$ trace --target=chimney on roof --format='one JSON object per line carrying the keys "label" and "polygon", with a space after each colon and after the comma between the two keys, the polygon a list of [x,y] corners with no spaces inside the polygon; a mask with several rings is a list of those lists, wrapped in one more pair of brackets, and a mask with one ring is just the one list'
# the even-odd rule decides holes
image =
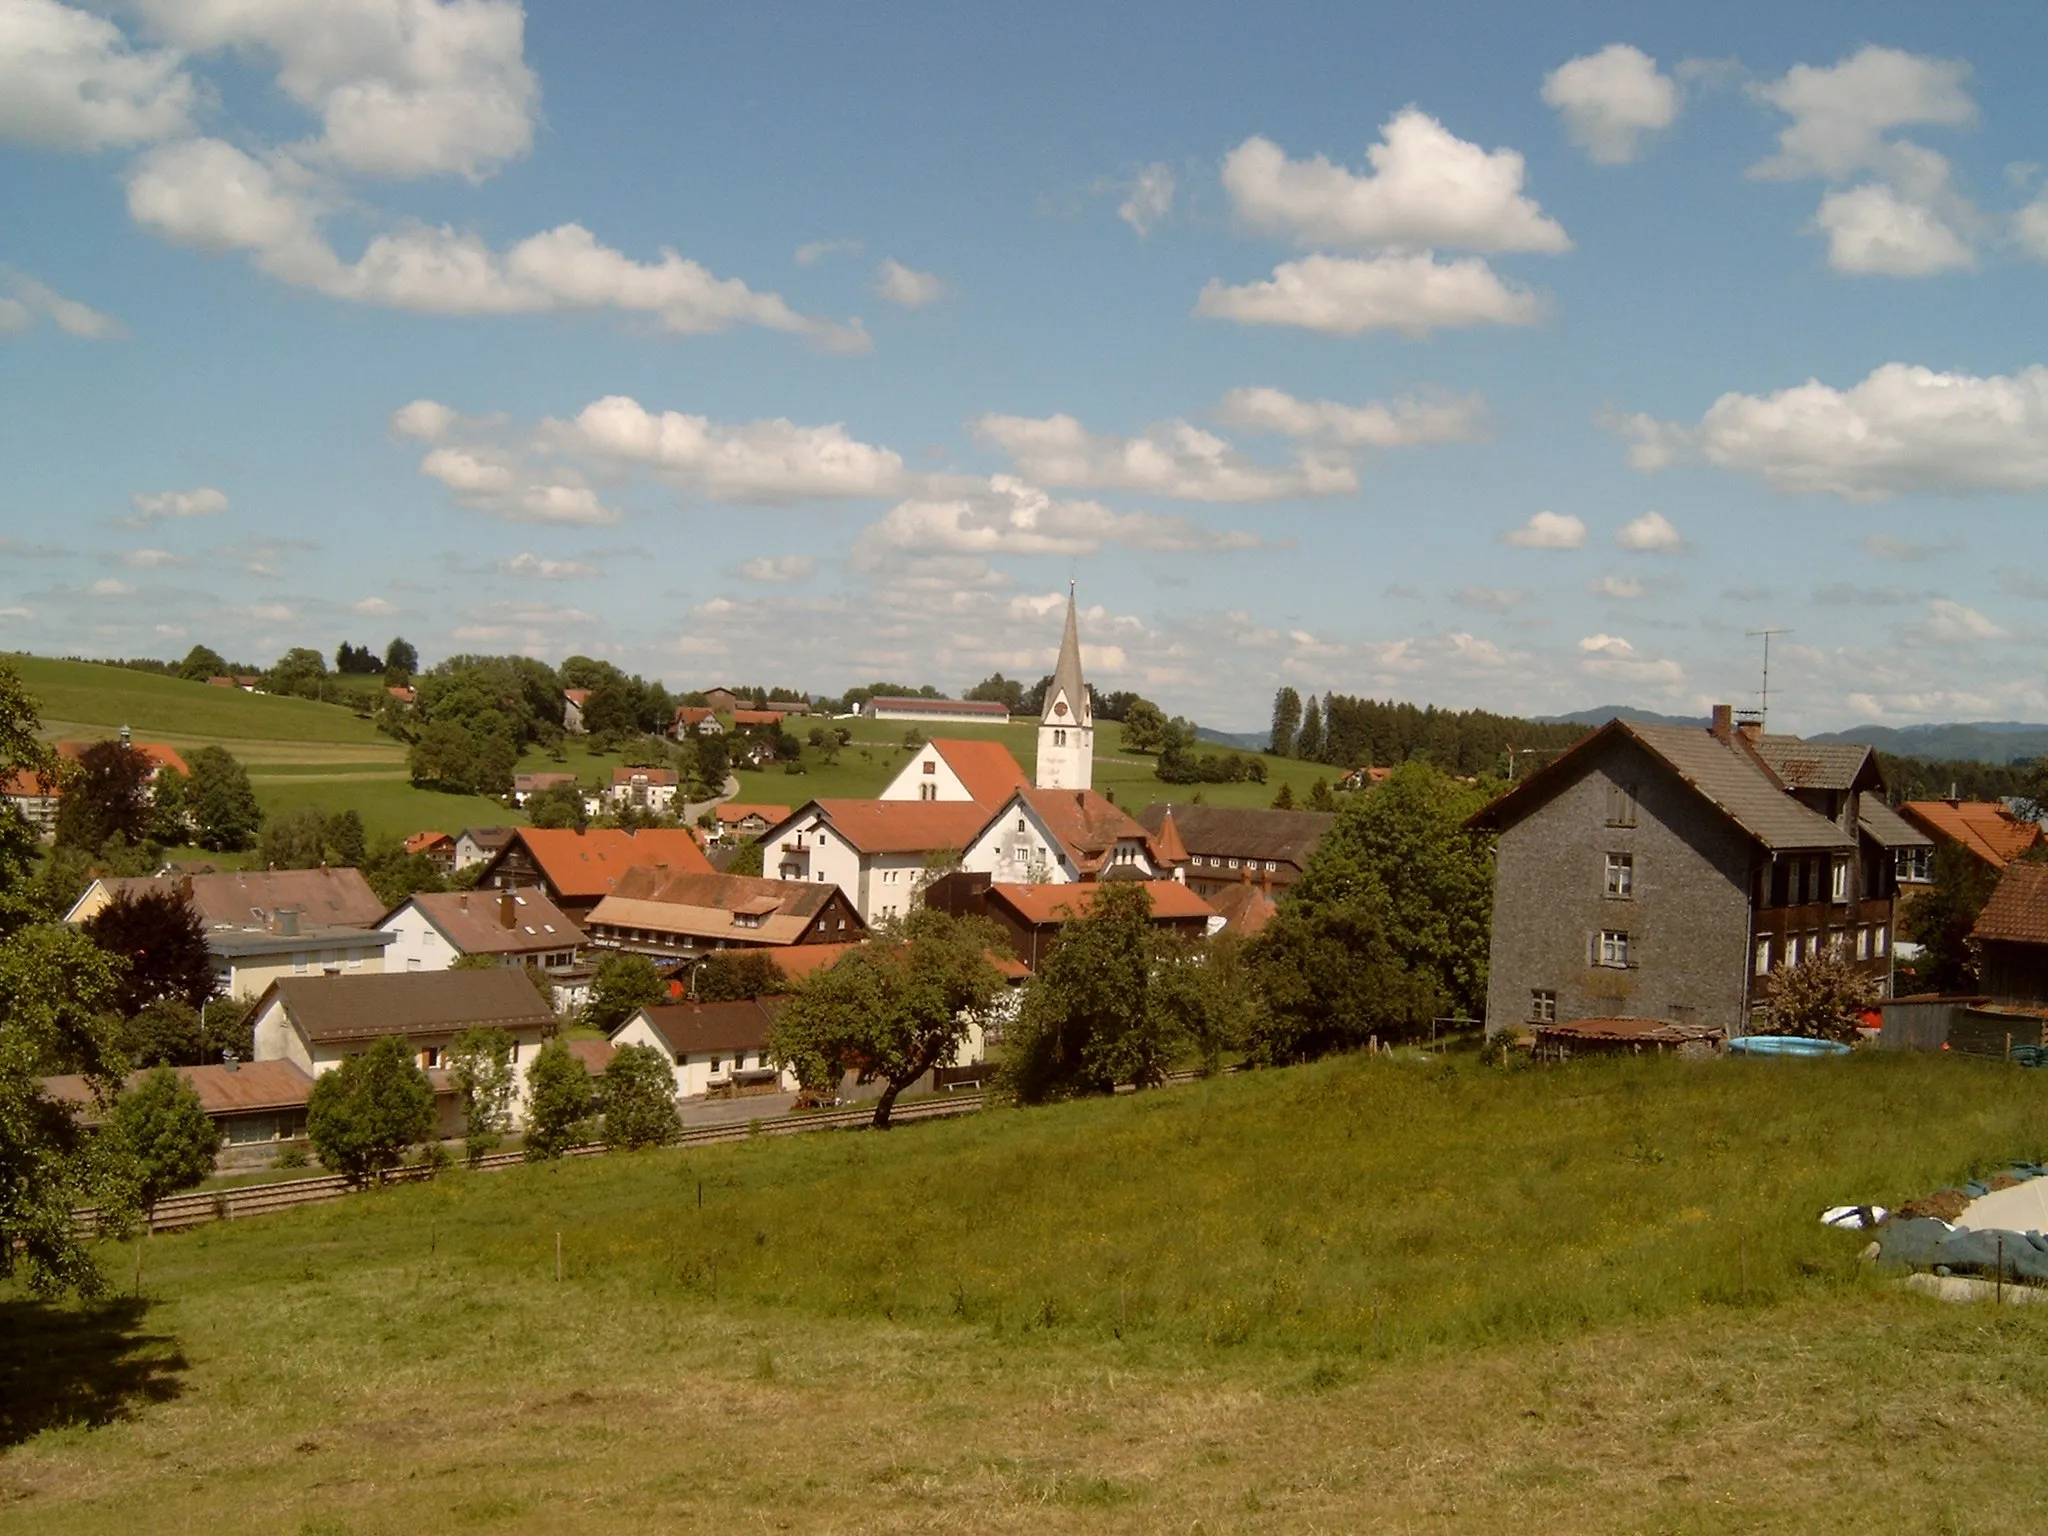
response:
{"label": "chimney on roof", "polygon": [[130,726],[123,724],[119,729],[119,741],[124,748],[132,745]]}
{"label": "chimney on roof", "polygon": [[176,885],[176,892],[181,902],[189,902],[192,896],[193,890],[191,877],[187,874],[181,874],[178,878]]}
{"label": "chimney on roof", "polygon": [[466,913],[469,906],[469,892],[464,892],[460,894],[459,903],[459,909]]}
{"label": "chimney on roof", "polygon": [[1737,723],[1737,732],[1745,742],[1752,744],[1759,740],[1763,732],[1763,722],[1761,718],[1747,718]]}
{"label": "chimney on roof", "polygon": [[277,908],[274,913],[279,934],[283,936],[296,936],[299,932],[299,911],[295,908]]}
{"label": "chimney on roof", "polygon": [[226,1071],[232,1073],[238,1071],[239,1067],[238,1055],[232,1047],[222,1049],[222,1064]]}
{"label": "chimney on roof", "polygon": [[516,898],[512,888],[505,888],[500,895],[498,916],[500,928],[510,930],[516,926]]}
{"label": "chimney on roof", "polygon": [[1716,739],[1725,743],[1732,740],[1734,727],[1732,706],[1727,704],[1717,704],[1712,707],[1711,724],[1711,733]]}

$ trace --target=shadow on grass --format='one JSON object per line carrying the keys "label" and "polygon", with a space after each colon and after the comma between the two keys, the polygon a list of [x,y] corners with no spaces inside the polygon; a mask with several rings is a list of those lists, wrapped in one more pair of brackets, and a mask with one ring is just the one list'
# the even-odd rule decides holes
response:
{"label": "shadow on grass", "polygon": [[149,1303],[128,1298],[80,1306],[11,1299],[0,1302],[0,1450],[13,1447],[45,1430],[78,1426],[97,1427],[125,1418],[142,1406],[169,1401],[181,1394],[188,1363],[173,1336],[143,1331]]}

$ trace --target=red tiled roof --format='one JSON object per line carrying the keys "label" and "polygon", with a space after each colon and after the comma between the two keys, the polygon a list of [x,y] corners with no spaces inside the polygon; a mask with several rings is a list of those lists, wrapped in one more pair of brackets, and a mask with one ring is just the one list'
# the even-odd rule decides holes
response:
{"label": "red tiled roof", "polygon": [[1246,880],[1230,886],[1208,898],[1215,910],[1224,917],[1228,931],[1247,937],[1257,934],[1269,924],[1277,912],[1277,905],[1266,890]]}
{"label": "red tiled roof", "polygon": [[717,816],[720,823],[734,824],[753,816],[758,816],[772,826],[788,819],[792,813],[792,808],[785,805],[759,804],[745,804],[737,802],[726,802],[717,807]]}
{"label": "red tiled roof", "polygon": [[644,767],[620,767],[613,770],[612,781],[615,786],[627,786],[638,780],[644,780],[647,784],[655,786],[674,786],[678,781],[676,770],[664,768]]}
{"label": "red tiled roof", "polygon": [[1168,868],[1188,862],[1189,854],[1174,822],[1172,808],[1169,804],[1163,814],[1159,829],[1152,837],[1152,848],[1155,861]]}
{"label": "red tiled roof", "polygon": [[[132,747],[149,759],[157,769],[169,768],[189,777],[190,770],[182,757],[168,744],[136,741],[131,743]],[[56,744],[56,750],[61,757],[74,761],[80,760],[84,752],[99,742],[64,741]]]}
{"label": "red tiled roof", "polygon": [[580,709],[588,700],[591,695],[592,690],[582,689],[569,689],[564,691],[564,697]]}
{"label": "red tiled roof", "polygon": [[[286,1059],[244,1062],[231,1069],[223,1064],[178,1067],[174,1069],[195,1091],[209,1116],[304,1107],[308,1101],[312,1080],[301,1068]],[[82,1075],[63,1075],[42,1079],[46,1094],[59,1102],[85,1106],[90,1114],[95,1108],[90,1089]],[[148,1074],[139,1070],[128,1075],[123,1089],[134,1089]]]}
{"label": "red tiled roof", "polygon": [[[996,882],[988,887],[990,897],[1002,901],[1026,921],[1036,925],[1055,924],[1086,915],[1102,886],[1094,883],[1047,883],[1025,884]],[[1153,919],[1209,918],[1217,910],[1185,886],[1175,881],[1128,882],[1151,897]]]}
{"label": "red tiled roof", "polygon": [[400,905],[414,904],[463,955],[508,955],[535,954],[576,948],[583,943],[584,933],[536,887],[493,891],[417,893]]}
{"label": "red tiled roof", "polygon": [[928,712],[954,714],[984,715],[993,718],[1007,719],[1010,713],[1006,705],[997,702],[917,697],[894,697],[884,696],[869,699],[870,709],[885,709],[895,712]]}
{"label": "red tiled roof", "polygon": [[43,774],[31,769],[15,769],[0,781],[0,795],[12,797],[42,798],[61,794],[61,784],[56,773]]}
{"label": "red tiled roof", "polygon": [[565,1045],[571,1056],[581,1062],[588,1074],[593,1077],[601,1076],[618,1050],[609,1040],[565,1040]]}
{"label": "red tiled roof", "polygon": [[2034,848],[2043,840],[2040,826],[2014,817],[2000,803],[1938,800],[1909,802],[1898,808],[1906,819],[1937,838],[1959,843],[1995,869],[2003,869],[2007,863]]}
{"label": "red tiled roof", "polygon": [[1132,841],[1150,846],[1146,829],[1107,798],[1090,790],[1029,789],[1021,792],[1021,797],[1036,813],[1084,873],[1098,869],[1120,841]]}
{"label": "red tiled roof", "polygon": [[423,830],[408,837],[404,845],[406,853],[410,855],[423,853],[443,844],[453,847],[453,838],[445,832],[430,830]]}
{"label": "red tiled roof", "polygon": [[609,893],[620,876],[630,869],[664,866],[673,874],[709,874],[713,872],[694,836],[686,829],[645,828],[636,832],[597,828],[585,830],[521,828],[515,833],[558,894],[568,900],[597,899]]}
{"label": "red tiled roof", "polygon": [[743,726],[780,726],[784,719],[784,712],[771,709],[736,709],[732,712],[733,724]]}
{"label": "red tiled roof", "polygon": [[1973,939],[2048,945],[2048,864],[2032,862],[2010,862],[1979,915],[1972,935]]}
{"label": "red tiled roof", "polygon": [[920,853],[951,849],[963,851],[990,820],[991,808],[974,802],[914,801],[890,801],[832,798],[811,802],[826,815],[833,829],[859,851],[866,853]]}
{"label": "red tiled roof", "polygon": [[1000,742],[934,738],[929,744],[960,779],[975,802],[990,808],[998,806],[1017,790],[1030,788],[1030,780],[1007,747]]}

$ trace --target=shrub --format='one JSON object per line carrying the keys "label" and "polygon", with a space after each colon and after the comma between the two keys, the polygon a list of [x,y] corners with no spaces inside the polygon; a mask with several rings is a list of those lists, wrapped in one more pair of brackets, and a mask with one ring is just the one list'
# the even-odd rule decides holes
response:
{"label": "shrub", "polygon": [[528,1101],[524,1153],[528,1161],[550,1160],[586,1140],[593,1099],[589,1074],[560,1038],[549,1041],[537,1054],[527,1073]]}
{"label": "shrub", "polygon": [[315,1080],[308,1104],[308,1136],[323,1165],[357,1183],[380,1177],[401,1163],[406,1148],[432,1138],[435,1126],[434,1095],[426,1076],[415,1063],[411,1047],[402,1037],[388,1036]]}
{"label": "shrub", "polygon": [[680,1131],[672,1070],[665,1054],[650,1045],[626,1045],[617,1051],[599,1081],[598,1094],[604,1117],[604,1138],[612,1146],[629,1149],[671,1143]]}

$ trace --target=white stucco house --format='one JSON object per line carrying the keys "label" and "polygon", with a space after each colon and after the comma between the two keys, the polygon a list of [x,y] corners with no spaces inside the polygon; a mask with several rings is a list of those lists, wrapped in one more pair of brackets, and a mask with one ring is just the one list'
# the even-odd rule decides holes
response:
{"label": "white stucco house", "polygon": [[987,823],[990,809],[974,801],[864,800],[836,799],[812,800],[764,836],[763,874],[776,880],[836,884],[867,925],[908,914],[918,883],[928,870],[961,855]]}
{"label": "white stucco house", "polygon": [[1146,830],[1107,798],[1090,790],[1033,789],[1019,790],[993,814],[962,854],[961,868],[1003,882],[1041,884],[1112,878],[1151,879],[1163,873]]}
{"label": "white stucco house", "polygon": [[918,749],[877,798],[886,801],[905,801],[978,803],[993,808],[1018,788],[1028,787],[1031,781],[1005,745],[999,742],[937,737]]}
{"label": "white stucco house", "polygon": [[643,1008],[610,1035],[612,1046],[645,1045],[657,1048],[672,1064],[678,1098],[703,1098],[715,1092],[795,1092],[799,1085],[793,1072],[776,1068],[767,1057],[768,1034],[773,1020],[772,1003],[763,999],[737,1002],[689,1004]]}
{"label": "white stucco house", "polygon": [[665,812],[673,810],[679,788],[679,778],[677,770],[651,767],[620,767],[613,771],[611,782],[605,793],[605,806],[614,811],[629,809]]}
{"label": "white stucco house", "polygon": [[491,956],[507,967],[539,966],[550,973],[574,966],[584,939],[583,931],[568,919],[537,886],[473,892],[416,893],[379,921],[378,929],[393,936],[383,955],[387,971],[444,971],[464,957]]}

